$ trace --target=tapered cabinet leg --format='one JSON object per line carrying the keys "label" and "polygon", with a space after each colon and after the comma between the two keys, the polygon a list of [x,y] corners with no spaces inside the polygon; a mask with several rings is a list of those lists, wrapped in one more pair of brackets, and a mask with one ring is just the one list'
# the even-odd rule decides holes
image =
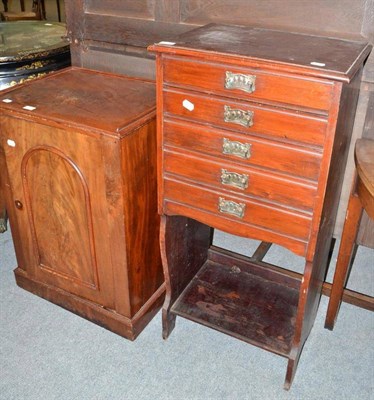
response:
{"label": "tapered cabinet leg", "polygon": [[325,328],[333,330],[340,305],[349,269],[351,258],[355,244],[358,228],[362,213],[362,206],[358,197],[354,193],[350,198],[347,210],[346,217],[341,240],[336,266],[332,287],[325,323]]}
{"label": "tapered cabinet leg", "polygon": [[162,311],[162,338],[166,340],[169,336],[170,334],[173,330],[175,326],[176,320],[176,315],[175,315],[170,312],[170,308],[165,307]]}
{"label": "tapered cabinet leg", "polygon": [[176,216],[164,216],[161,217],[160,236],[160,245],[166,288],[166,294],[162,312],[163,332],[163,338],[166,339],[172,331],[175,325],[176,317],[172,312],[172,307],[174,303],[207,259],[208,254],[208,250],[212,242],[213,232],[212,228],[199,222],[186,217]]}
{"label": "tapered cabinet leg", "polygon": [[291,387],[297,368],[301,352],[302,351],[298,351],[296,357],[294,358],[290,358],[288,362],[286,376],[285,380],[284,387],[285,390],[289,390]]}

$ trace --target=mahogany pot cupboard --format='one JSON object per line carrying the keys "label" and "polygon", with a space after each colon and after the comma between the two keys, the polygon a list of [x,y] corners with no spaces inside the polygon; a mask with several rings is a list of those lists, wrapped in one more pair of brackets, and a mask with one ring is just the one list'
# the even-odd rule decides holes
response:
{"label": "mahogany pot cupboard", "polygon": [[159,218],[156,205],[156,154],[155,87],[153,82],[76,68],[69,68],[36,81],[2,92],[0,96],[0,142],[5,154],[7,205],[18,264],[15,274],[18,285],[127,338],[134,339],[160,308],[164,297],[164,287],[158,239],[159,231]]}
{"label": "mahogany pot cupboard", "polygon": [[[160,241],[166,285],[166,300],[163,307],[163,336],[167,339],[175,324],[177,315],[213,328],[285,357],[288,361],[285,388],[290,387],[304,343],[313,325],[324,280],[358,97],[363,64],[370,52],[371,46],[364,42],[357,42],[256,28],[211,24],[151,46],[157,57],[158,169],[158,209],[162,216]],[[305,258],[305,272],[299,277],[248,258],[211,246],[212,227],[240,236],[278,244]]]}

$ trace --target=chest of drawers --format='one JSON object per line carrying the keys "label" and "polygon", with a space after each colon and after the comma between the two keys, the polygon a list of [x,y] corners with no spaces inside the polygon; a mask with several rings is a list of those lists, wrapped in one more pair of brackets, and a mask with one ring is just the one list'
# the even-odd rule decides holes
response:
{"label": "chest of drawers", "polygon": [[7,204],[18,265],[15,274],[18,285],[116,333],[133,340],[161,307],[165,291],[159,247],[159,217],[157,213],[156,182],[156,143],[155,88],[152,82],[77,68],[71,68],[2,93],[0,99],[0,147],[5,151]]}
{"label": "chest of drawers", "polygon": [[[158,205],[161,216],[161,246],[167,294],[163,310],[163,336],[167,337],[173,329],[177,315],[193,320],[288,358],[285,388],[290,387],[302,348],[315,319],[326,267],[358,94],[362,66],[370,51],[370,46],[364,43],[260,29],[211,24],[180,36],[173,42],[161,42],[149,48],[157,54],[158,158]],[[210,245],[214,228],[233,234],[262,241],[262,246],[251,259]],[[298,275],[262,262],[263,253],[270,243],[276,243],[305,258],[304,274]]]}

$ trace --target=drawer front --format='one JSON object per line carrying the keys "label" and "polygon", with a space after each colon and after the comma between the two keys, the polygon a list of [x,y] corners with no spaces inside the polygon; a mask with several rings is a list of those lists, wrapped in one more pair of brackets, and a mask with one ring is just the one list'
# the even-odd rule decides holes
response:
{"label": "drawer front", "polygon": [[165,58],[163,63],[164,77],[164,82],[173,85],[180,85],[209,91],[213,91],[218,94],[230,97],[246,99],[252,99],[258,101],[264,100],[312,108],[319,110],[329,110],[331,102],[332,90],[332,84],[327,82],[296,77],[271,74],[261,71],[253,69],[239,68],[230,65],[210,64],[202,62],[190,61],[186,59],[170,58]]}
{"label": "drawer front", "polygon": [[196,209],[228,220],[232,223],[232,232],[235,233],[236,229],[235,223],[244,223],[251,226],[256,226],[276,233],[303,240],[308,240],[311,222],[311,216],[267,205],[260,202],[250,200],[233,194],[229,194],[185,183],[172,179],[166,178],[164,181],[164,202],[170,201],[186,205],[192,209]]}
{"label": "drawer front", "polygon": [[260,138],[249,135],[239,134],[223,130],[210,128],[206,126],[182,122],[174,120],[164,120],[164,145],[178,147],[182,149],[189,150],[214,156],[230,162],[234,162],[250,166],[250,165],[257,166],[290,174],[296,176],[317,181],[319,172],[322,154],[314,150],[301,147],[283,145],[278,142],[263,140]]}
{"label": "drawer front", "polygon": [[189,119],[189,120],[213,125],[219,127],[244,133],[256,133],[273,139],[297,141],[315,145],[322,145],[324,141],[327,122],[325,119],[300,114],[269,107],[262,107],[253,103],[236,102],[219,98],[200,96],[192,93],[172,91],[164,91],[164,113],[169,114]]}
{"label": "drawer front", "polygon": [[213,187],[221,191],[234,191],[241,195],[254,196],[269,202],[277,202],[289,206],[310,211],[313,206],[316,193],[316,187],[311,185],[307,185],[296,181],[287,179],[279,175],[273,175],[259,170],[247,168],[218,159],[204,159],[190,155],[169,151],[165,148],[164,153],[164,171],[192,181]]}

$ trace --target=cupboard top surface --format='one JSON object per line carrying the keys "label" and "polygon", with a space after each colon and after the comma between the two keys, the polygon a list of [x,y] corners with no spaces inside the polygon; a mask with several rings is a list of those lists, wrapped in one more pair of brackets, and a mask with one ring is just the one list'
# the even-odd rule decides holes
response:
{"label": "cupboard top surface", "polygon": [[9,90],[1,92],[0,99],[0,112],[20,115],[35,120],[39,120],[43,123],[49,120],[57,121],[67,126],[79,127],[84,129],[97,130],[115,136],[123,136],[126,132],[126,128],[130,128],[134,123],[143,117],[147,117],[151,113],[155,113],[155,85],[151,82],[79,68],[69,68],[63,71]]}
{"label": "cupboard top surface", "polygon": [[175,44],[168,42],[161,42],[150,47],[150,50],[174,54],[187,54],[191,51],[197,51],[206,55],[225,54],[226,57],[239,57],[242,61],[248,59],[256,61],[265,61],[285,65],[292,69],[297,69],[303,74],[321,77],[327,77],[347,81],[352,77],[370,52],[371,46],[364,42],[280,31],[240,26],[211,24],[193,30],[179,36],[174,40]]}

